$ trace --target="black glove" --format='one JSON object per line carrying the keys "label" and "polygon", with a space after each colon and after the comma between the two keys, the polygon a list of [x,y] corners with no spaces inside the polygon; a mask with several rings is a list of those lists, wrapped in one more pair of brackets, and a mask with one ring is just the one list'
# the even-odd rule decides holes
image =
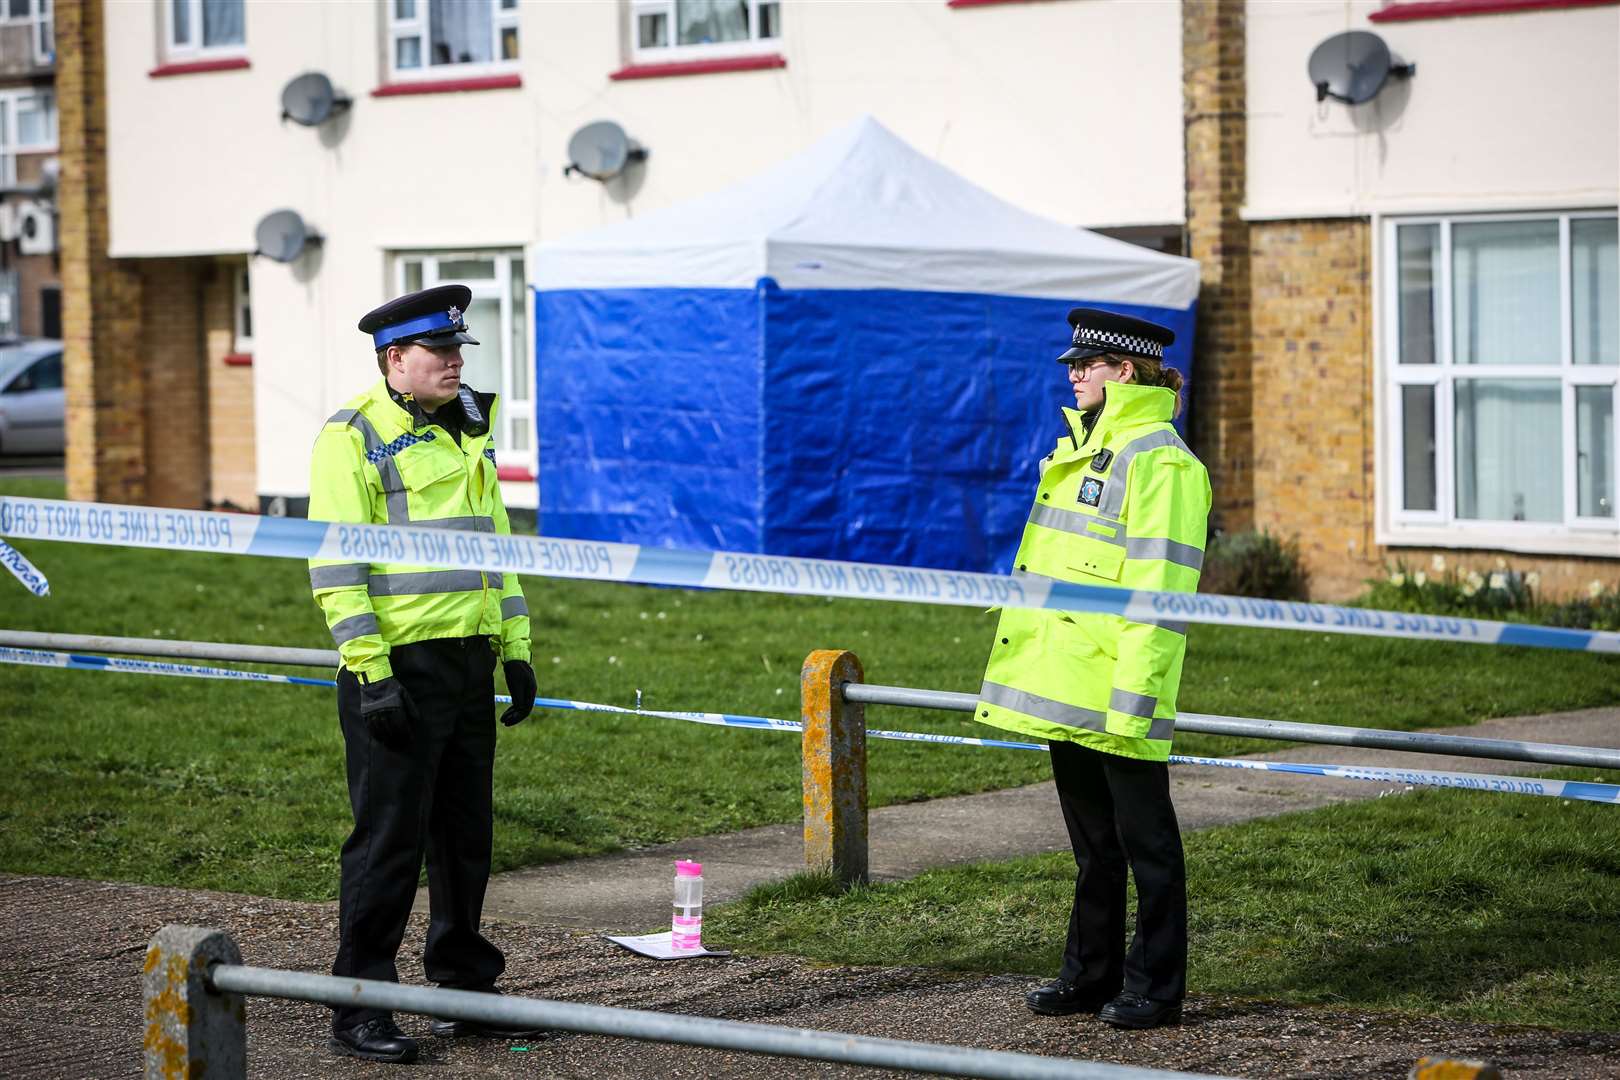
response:
{"label": "black glove", "polygon": [[391,676],[367,683],[362,676],[360,716],[373,739],[392,750],[401,752],[411,743],[420,716],[404,686]]}
{"label": "black glove", "polygon": [[530,663],[520,660],[507,660],[502,664],[512,703],[500,716],[501,724],[508,726],[516,725],[528,717],[533,710],[537,689],[536,677]]}

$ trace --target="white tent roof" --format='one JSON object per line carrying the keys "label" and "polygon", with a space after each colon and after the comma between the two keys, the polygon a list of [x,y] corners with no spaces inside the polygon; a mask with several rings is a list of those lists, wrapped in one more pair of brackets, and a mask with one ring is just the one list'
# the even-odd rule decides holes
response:
{"label": "white tent roof", "polygon": [[1074,300],[1113,301],[1185,310],[1197,296],[1199,276],[1197,261],[1156,252],[1027,213],[978,187],[914,149],[868,115],[768,171],[714,193],[624,222],[535,247],[532,280],[539,289],[662,287],[752,288],[760,277],[771,277],[784,289],[897,289],[1027,296]]}

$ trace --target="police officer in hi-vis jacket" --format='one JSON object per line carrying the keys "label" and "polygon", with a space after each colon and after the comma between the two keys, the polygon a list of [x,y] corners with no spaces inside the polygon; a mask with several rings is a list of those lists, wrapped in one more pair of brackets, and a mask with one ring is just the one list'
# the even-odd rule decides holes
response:
{"label": "police officer in hi-vis jacket", "polygon": [[[975,715],[984,723],[1048,741],[1056,787],[1078,870],[1062,965],[1056,979],[1026,995],[1029,1009],[1048,1016],[1090,1012],[1117,1027],[1146,1028],[1179,1021],[1185,989],[1187,912],[1183,850],[1169,791],[1168,766],[1185,645],[1185,623],[1134,621],[1109,614],[1007,608],[1001,613]],[[1041,476],[1015,561],[1016,573],[1092,585],[1193,593],[1198,586],[1211,499],[1208,475],[1169,422],[1179,412],[1182,376],[1162,360],[1174,332],[1153,322],[1079,307],[1069,312],[1073,346],[1057,359],[1068,365],[1077,408],[1063,410],[1068,430],[1041,464]],[[1136,933],[1126,948],[1127,867],[1137,883]]]}
{"label": "police officer in hi-vis jacket", "polygon": [[[493,670],[500,661],[514,702],[500,717],[507,726],[524,720],[535,702],[528,611],[516,575],[366,561],[311,559],[310,584],[340,652],[338,702],[354,827],[341,852],[340,937],[333,975],[397,981],[395,962],[426,856],[431,915],[423,957],[426,977],[444,987],[493,992],[505,958],[479,931],[492,844],[492,773],[496,739]],[[491,434],[498,400],[461,384],[462,344],[477,345],[462,317],[471,297],[466,286],[446,285],[401,297],[367,314],[358,326],[371,340],[383,378],[333,416],[320,432],[313,453],[309,515],[313,520],[510,533],[498,483]],[[380,1010],[338,1006],[329,1045],[337,1053],[386,1062],[414,1061],[418,1047]],[[533,1031],[437,1019],[429,1029],[437,1036],[521,1037]]]}

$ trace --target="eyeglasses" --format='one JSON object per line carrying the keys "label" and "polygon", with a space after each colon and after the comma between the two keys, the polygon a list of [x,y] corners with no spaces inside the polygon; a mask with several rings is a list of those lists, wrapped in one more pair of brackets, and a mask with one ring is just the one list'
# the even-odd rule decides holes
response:
{"label": "eyeglasses", "polygon": [[1121,361],[1104,358],[1088,358],[1069,362],[1068,367],[1071,372],[1075,373],[1082,379],[1088,378],[1094,369],[1100,366],[1117,366]]}

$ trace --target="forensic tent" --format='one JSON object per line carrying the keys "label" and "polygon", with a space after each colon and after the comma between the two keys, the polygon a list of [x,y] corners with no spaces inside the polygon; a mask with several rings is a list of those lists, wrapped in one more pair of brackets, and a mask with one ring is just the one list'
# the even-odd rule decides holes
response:
{"label": "forensic tent", "polygon": [[865,117],[763,174],[684,204],[533,248],[530,261],[535,300],[539,511],[543,534],[674,547],[717,549],[1004,572],[1021,535],[1040,458],[1065,430],[1058,407],[1074,402],[1058,355],[1068,347],[1067,309],[1085,304],[1152,319],[1176,330],[1168,361],[1189,376],[1198,264],[1037,217],[982,190],[915,150],[872,119]]}

